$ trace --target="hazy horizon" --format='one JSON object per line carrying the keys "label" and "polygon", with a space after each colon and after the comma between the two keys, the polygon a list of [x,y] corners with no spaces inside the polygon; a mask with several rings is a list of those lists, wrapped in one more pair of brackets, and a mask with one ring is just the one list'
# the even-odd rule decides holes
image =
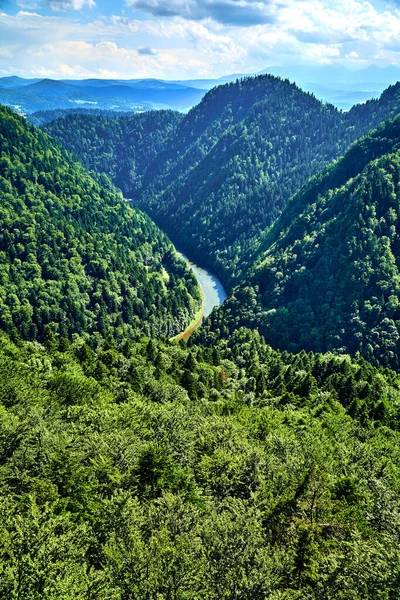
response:
{"label": "hazy horizon", "polygon": [[400,65],[400,11],[397,3],[380,0],[365,2],[354,0],[307,0],[295,3],[284,0],[218,0],[171,0],[167,5],[159,0],[119,0],[113,3],[103,0],[1,0],[0,8],[0,76],[16,75],[27,78],[83,79],[88,78],[119,79],[137,79],[152,78],[168,80],[215,79],[234,73],[251,74],[270,67],[317,66],[342,66],[355,70],[374,65],[381,67]]}

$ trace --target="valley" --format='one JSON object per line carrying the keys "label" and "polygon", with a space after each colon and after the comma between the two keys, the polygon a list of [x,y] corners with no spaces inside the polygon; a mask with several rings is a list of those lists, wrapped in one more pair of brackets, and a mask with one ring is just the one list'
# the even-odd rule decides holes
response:
{"label": "valley", "polygon": [[87,168],[106,173],[125,194],[136,199],[136,203],[173,239],[179,239],[182,247],[195,260],[206,262],[219,277],[228,291],[243,279],[255,260],[266,229],[271,226],[285,208],[291,197],[314,175],[344,153],[352,143],[385,120],[397,115],[400,105],[400,83],[387,88],[378,99],[354,106],[348,113],[342,113],[331,105],[324,104],[286,80],[266,75],[241,80],[214,88],[185,116],[169,110],[118,119],[80,115],[72,115],[46,123],[42,129],[57,139],[80,159]]}
{"label": "valley", "polygon": [[[0,597],[12,600],[338,600],[397,600],[400,580],[400,83],[388,87],[380,96],[343,113],[277,76],[243,77],[211,89],[187,114],[165,109],[134,114],[63,112],[35,114],[37,126],[10,109],[0,106],[0,534]],[[32,83],[37,91],[65,89],[44,81]]]}

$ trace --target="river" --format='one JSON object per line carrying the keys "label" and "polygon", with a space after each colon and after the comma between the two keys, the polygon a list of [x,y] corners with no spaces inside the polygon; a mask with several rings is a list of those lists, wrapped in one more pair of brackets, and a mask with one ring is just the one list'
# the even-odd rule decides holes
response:
{"label": "river", "polygon": [[182,253],[178,251],[178,253],[188,264],[194,273],[198,281],[202,291],[204,299],[204,309],[203,316],[206,317],[210,314],[213,308],[220,306],[227,297],[225,290],[221,282],[215,274],[208,270],[195,264]]}
{"label": "river", "polygon": [[[208,316],[214,307],[219,307],[227,297],[226,292],[221,282],[217,276],[207,269],[201,267],[194,263],[186,256],[183,253],[176,249],[178,255],[185,260],[195,274],[201,289],[203,296],[203,312],[195,322],[192,322],[186,330],[173,339],[188,339],[193,331],[200,326],[203,318]],[[132,199],[123,199],[129,203],[133,204],[136,202]]]}
{"label": "river", "polygon": [[198,319],[191,323],[189,327],[174,339],[178,340],[183,338],[187,340],[196,328],[197,329],[201,324],[203,318],[209,315],[214,307],[219,307],[227,297],[226,291],[218,277],[210,271],[194,263],[186,256],[177,250],[178,255],[185,260],[195,275],[197,279],[201,289],[203,297],[203,310]]}

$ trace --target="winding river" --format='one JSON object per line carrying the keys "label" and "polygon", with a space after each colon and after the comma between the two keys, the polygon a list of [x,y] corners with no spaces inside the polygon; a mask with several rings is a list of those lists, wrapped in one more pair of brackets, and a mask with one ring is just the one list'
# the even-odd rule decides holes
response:
{"label": "winding river", "polygon": [[176,340],[183,339],[188,339],[195,329],[199,327],[204,317],[207,317],[211,312],[214,307],[218,307],[227,297],[226,291],[218,277],[210,271],[194,263],[186,256],[177,250],[178,255],[185,260],[195,275],[200,286],[203,296],[203,309],[200,315],[190,325],[187,329],[175,338]]}
{"label": "winding river", "polygon": [[[195,329],[199,327],[204,317],[208,316],[214,307],[219,307],[227,297],[226,291],[218,277],[210,271],[193,263],[190,259],[177,249],[176,250],[178,255],[185,260],[194,273],[200,286],[203,296],[203,306],[202,310],[185,331],[175,337],[174,340],[184,339],[188,339]],[[125,202],[135,204],[135,200],[124,198]]]}

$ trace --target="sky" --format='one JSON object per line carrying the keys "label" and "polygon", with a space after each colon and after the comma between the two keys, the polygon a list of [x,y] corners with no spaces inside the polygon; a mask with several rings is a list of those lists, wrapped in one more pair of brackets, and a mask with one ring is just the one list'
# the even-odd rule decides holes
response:
{"label": "sky", "polygon": [[400,0],[303,0],[112,0],[0,0],[0,76],[11,75],[76,79],[91,77],[128,79],[149,77],[169,79],[215,78],[234,73],[255,73],[270,66],[301,65],[340,65],[355,69],[375,65],[379,66],[400,65]]}

